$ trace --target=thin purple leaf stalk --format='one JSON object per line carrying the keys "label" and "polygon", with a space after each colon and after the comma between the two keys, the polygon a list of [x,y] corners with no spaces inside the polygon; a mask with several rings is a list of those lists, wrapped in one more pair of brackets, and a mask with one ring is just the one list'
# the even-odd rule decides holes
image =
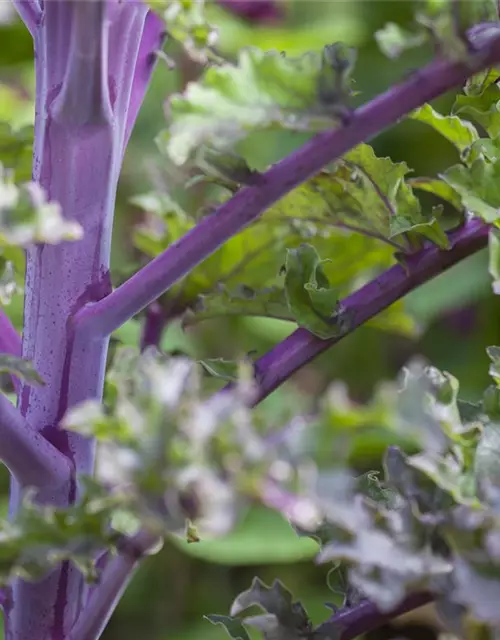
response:
{"label": "thin purple leaf stalk", "polygon": [[168,319],[166,313],[158,302],[155,302],[150,305],[146,311],[140,346],[142,351],[151,346],[159,347],[163,332],[167,324]]}
{"label": "thin purple leaf stalk", "polygon": [[[95,444],[92,440],[60,430],[59,422],[68,408],[86,399],[101,398],[108,339],[80,340],[73,332],[69,318],[86,303],[98,300],[110,292],[109,259],[115,195],[125,147],[147,87],[163,36],[162,23],[143,3],[112,0],[74,1],[48,0],[40,5],[36,2],[17,2],[17,7],[34,38],[36,82],[36,104],[33,179],[41,184],[50,199],[60,203],[65,217],[78,222],[85,233],[80,242],[35,246],[27,251],[25,312],[22,355],[31,361],[46,383],[43,387],[21,384],[18,406],[27,423],[65,456],[74,471],[65,481],[45,487],[39,495],[41,501],[61,506],[74,502],[79,497],[75,473],[92,474]],[[64,563],[40,582],[29,583],[17,578],[12,585],[12,601],[5,624],[7,640],[64,640],[82,613],[88,588],[80,572],[71,563]],[[13,479],[11,490],[10,515],[15,514],[20,502],[20,484]]]}

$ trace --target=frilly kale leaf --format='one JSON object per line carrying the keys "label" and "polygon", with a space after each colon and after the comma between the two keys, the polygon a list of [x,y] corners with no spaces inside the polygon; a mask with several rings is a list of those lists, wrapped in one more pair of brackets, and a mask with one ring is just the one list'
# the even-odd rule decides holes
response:
{"label": "frilly kale leaf", "polygon": [[[214,51],[214,46],[217,40],[217,30],[209,23],[205,14],[205,0],[149,0],[150,6],[162,16],[165,22],[165,28],[169,36],[181,44],[189,56],[198,63],[217,62],[218,58]],[[173,64],[169,59],[169,64]]]}
{"label": "frilly kale leaf", "polygon": [[290,58],[276,51],[266,52],[256,49],[243,49],[236,65],[227,63],[207,69],[200,82],[189,84],[184,94],[172,96],[169,104],[170,126],[159,138],[159,143],[174,163],[181,165],[187,162],[200,147],[206,146],[229,151],[254,131],[280,127],[297,130],[317,130],[330,126],[341,118],[347,109],[346,98],[351,94],[351,74],[355,56],[352,50],[339,43],[324,48],[321,54],[309,53],[300,58]]}
{"label": "frilly kale leaf", "polygon": [[[236,385],[231,392],[207,400],[203,386],[207,364],[194,362],[184,357],[171,357],[149,349],[141,355],[133,349],[123,349],[118,351],[107,381],[107,407],[93,401],[88,401],[70,410],[62,421],[65,428],[98,438],[101,442],[97,464],[97,477],[102,484],[121,497],[123,506],[151,528],[163,534],[170,533],[185,534],[187,519],[196,527],[201,537],[223,535],[229,532],[254,492],[252,488],[274,461],[275,449],[268,444],[254,421],[249,405],[253,392],[253,370],[247,361],[236,366]],[[293,478],[293,464],[282,460]]]}
{"label": "frilly kale leaf", "polygon": [[0,552],[0,583],[5,584],[15,576],[19,576],[26,580],[39,580],[52,568],[65,560],[71,560],[90,582],[96,580],[98,573],[95,562],[98,556],[105,548],[114,552],[121,534],[111,527],[112,519],[119,506],[119,501],[96,483],[89,479],[82,479],[83,497],[79,503],[63,509],[51,506],[40,506],[34,503],[32,494],[28,492],[25,496],[22,505],[13,521],[1,521],[0,526],[0,534],[2,541]]}
{"label": "frilly kale leaf", "polygon": [[479,0],[471,3],[466,0],[427,0],[419,3],[415,18],[416,25],[410,30],[391,22],[374,34],[380,49],[388,58],[397,58],[406,50],[416,48],[430,41],[442,54],[454,60],[467,61],[474,57],[472,44],[481,34],[481,30],[474,31],[474,27],[486,22],[490,29],[494,29],[498,20],[498,9],[495,0]]}
{"label": "frilly kale leaf", "polygon": [[[307,501],[322,515],[321,524],[310,531],[296,524],[298,534],[314,536],[322,546],[316,561],[343,567],[347,580],[339,585],[346,601],[354,605],[366,597],[382,611],[390,611],[412,592],[421,591],[435,593],[444,623],[455,633],[462,627],[465,611],[485,633],[495,632],[500,625],[497,598],[500,588],[500,442],[498,423],[499,392],[495,386],[486,391],[482,404],[465,406],[458,398],[458,381],[448,373],[414,363],[403,374],[398,388],[388,389],[370,406],[363,409],[345,401],[341,409],[338,402],[324,405],[321,418],[309,424],[308,431],[325,427],[328,407],[336,408],[331,418],[339,434],[348,426],[351,437],[371,423],[377,423],[396,435],[400,429],[409,430],[407,442],[412,442],[413,453],[407,455],[397,447],[390,447],[385,457],[383,480],[372,473],[356,478],[345,469],[345,448],[341,450],[326,469],[324,457],[310,483],[297,498],[303,511]],[[295,637],[293,630],[280,636],[278,630],[286,628],[286,623],[277,624],[277,603],[286,602],[289,620],[294,612],[290,595],[283,596],[278,588],[263,587],[257,582],[237,599],[232,614],[240,614],[248,604],[260,604],[268,613],[260,618],[260,628],[265,638]],[[332,621],[319,626],[316,630],[332,632],[336,638],[344,631],[335,621],[335,614]],[[491,374],[498,384],[498,348],[490,348]],[[290,494],[284,494],[282,500],[293,523]],[[306,615],[300,611],[295,628],[308,624]],[[318,450],[308,446],[310,460],[319,461]],[[305,637],[325,637],[310,628]],[[340,417],[345,425],[339,425],[334,417]],[[274,610],[267,602],[272,594]],[[240,623],[250,624],[246,618],[239,618]],[[275,489],[275,506],[279,507]]]}

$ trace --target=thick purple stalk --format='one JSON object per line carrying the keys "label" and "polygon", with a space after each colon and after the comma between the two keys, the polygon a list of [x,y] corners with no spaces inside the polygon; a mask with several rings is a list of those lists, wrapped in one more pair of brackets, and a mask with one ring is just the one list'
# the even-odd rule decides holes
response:
{"label": "thick purple stalk", "polygon": [[451,250],[441,250],[435,246],[428,246],[417,253],[407,257],[406,267],[397,264],[346,298],[341,303],[346,312],[347,328],[342,335],[326,340],[318,338],[301,327],[257,361],[254,366],[258,387],[255,403],[259,402],[270,394],[295,372],[350,333],[414,289],[445,271],[465,258],[487,246],[489,227],[479,219],[472,219],[459,229],[449,235]]}
{"label": "thick purple stalk", "polygon": [[[151,72],[152,63],[137,82],[134,75],[138,60],[145,58],[145,47],[152,55],[160,45],[159,37],[151,38],[149,10],[143,3],[94,0],[90,2],[68,2],[52,0],[45,2],[37,17],[27,23],[34,37],[37,87],[33,176],[46,190],[49,198],[60,203],[65,217],[78,221],[83,226],[84,238],[78,242],[32,247],[27,254],[23,357],[30,359],[47,384],[42,387],[21,386],[19,408],[29,423],[70,460],[78,473],[92,474],[94,461],[94,441],[59,429],[59,421],[68,408],[87,398],[101,398],[108,337],[90,341],[81,340],[74,333],[69,318],[88,301],[100,299],[110,291],[109,258],[115,195],[125,144]],[[6,620],[6,639],[11,640],[64,640],[78,618],[86,598],[86,586],[80,572],[68,562],[38,583],[27,583],[17,579],[13,585],[13,605]],[[79,497],[75,481],[68,481],[58,489],[45,492],[40,499],[53,504],[66,505]],[[11,493],[11,514],[15,514],[20,498],[19,485],[13,481]],[[132,100],[133,112],[128,112]]]}
{"label": "thick purple stalk", "polygon": [[254,185],[243,188],[232,198],[203,220],[193,229],[114,291],[99,301],[82,306],[75,314],[76,331],[79,335],[97,338],[107,336],[156,299],[234,235],[254,221],[269,207],[293,189],[318,172],[326,165],[360,143],[368,140],[419,106],[460,85],[474,72],[492,65],[500,60],[500,36],[495,35],[479,46],[477,55],[469,65],[438,59],[405,81],[384,93],[354,112],[349,124],[318,135],[295,152],[258,177]]}

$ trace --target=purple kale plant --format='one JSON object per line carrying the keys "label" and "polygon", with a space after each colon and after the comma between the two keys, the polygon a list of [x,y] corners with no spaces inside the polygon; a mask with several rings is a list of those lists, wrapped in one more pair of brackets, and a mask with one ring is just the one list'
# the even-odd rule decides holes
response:
{"label": "purple kale plant", "polygon": [[[225,62],[198,0],[156,3],[112,0],[15,0],[15,6],[34,39],[36,87],[32,182],[26,183],[0,168],[0,267],[8,274],[18,249],[25,255],[23,341],[5,312],[0,311],[0,371],[11,375],[17,408],[6,393],[0,395],[0,457],[11,473],[10,514],[0,536],[2,595],[6,640],[94,640],[99,638],[141,558],[159,549],[166,535],[180,534],[193,544],[206,534],[227,534],[249,502],[257,500],[283,513],[298,533],[318,541],[317,561],[345,567],[344,606],[317,627],[280,581],[268,587],[258,579],[235,600],[229,616],[207,616],[236,639],[245,640],[252,625],[267,638],[351,639],[395,616],[435,600],[445,623],[455,631],[468,614],[480,628],[494,634],[500,627],[496,596],[499,592],[498,437],[500,351],[490,347],[492,385],[478,405],[460,401],[458,381],[445,372],[412,362],[395,385],[385,386],[368,405],[357,406],[339,386],[331,387],[315,411],[263,434],[258,404],[304,365],[365,323],[408,332],[412,326],[399,301],[408,293],[488,245],[495,293],[499,288],[498,128],[500,32],[494,3],[481,3],[481,13],[466,11],[466,3],[445,2],[417,14],[414,33],[391,24],[375,36],[389,58],[430,39],[437,57],[357,110],[350,105],[355,52],[338,42],[299,58],[253,49],[241,51],[236,62]],[[206,68],[200,80],[167,100],[168,129],[156,139],[166,163],[191,175],[185,189],[205,181],[216,187],[202,212],[188,213],[167,193],[142,194],[134,201],[151,215],[134,236],[138,248],[153,259],[114,289],[110,273],[110,251],[116,190],[125,150],[166,35],[180,42]],[[259,359],[198,361],[159,350],[164,329],[179,315],[186,325],[223,315],[265,316],[295,321],[297,330]],[[461,161],[435,177],[410,177],[407,165],[377,156],[367,141],[406,117],[431,126],[456,147]],[[411,455],[391,446],[383,459],[384,474],[355,477],[346,466],[346,446],[354,446],[375,422],[394,440],[410,442]],[[261,166],[243,144],[252,136],[277,129],[314,133],[306,144],[273,164]],[[107,350],[111,334],[146,309],[142,349],[120,348],[106,373]],[[278,16],[274,2],[222,3],[252,21]],[[449,116],[438,113],[427,103],[465,85]],[[205,391],[207,373],[230,383],[212,396]],[[418,189],[437,199],[429,211],[419,202]],[[443,217],[443,201],[456,211],[453,225]],[[241,617],[253,605],[265,610],[263,615]],[[5,300],[15,283],[0,287]]]}

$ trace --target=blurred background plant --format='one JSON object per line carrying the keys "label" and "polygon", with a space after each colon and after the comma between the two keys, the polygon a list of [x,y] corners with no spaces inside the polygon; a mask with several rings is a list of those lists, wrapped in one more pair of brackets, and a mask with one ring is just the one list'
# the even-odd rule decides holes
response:
{"label": "blurred background plant", "polygon": [[[284,518],[256,504],[235,531],[220,540],[189,545],[176,539],[169,542],[154,560],[146,561],[126,593],[103,638],[127,640],[141,636],[149,639],[210,640],[221,637],[221,630],[201,619],[206,613],[227,610],[235,595],[246,588],[255,574],[268,583],[279,577],[307,608],[313,620],[324,619],[324,603],[333,597],[326,585],[326,571],[309,562],[317,549],[313,541],[297,538]],[[411,337],[389,335],[370,327],[363,327],[303,370],[263,403],[270,416],[284,406],[298,409],[309,405],[333,380],[346,383],[354,400],[367,400],[379,382],[393,379],[413,354],[419,354],[460,379],[462,398],[475,402],[489,382],[486,346],[500,343],[500,301],[492,295],[486,255],[483,251],[408,296],[406,308],[421,330]],[[218,46],[225,56],[235,58],[240,48],[251,45],[297,55],[339,40],[358,49],[356,77],[357,102],[364,102],[424,62],[425,50],[410,51],[389,63],[380,52],[372,34],[390,21],[406,26],[412,17],[412,3],[356,0],[329,2],[310,0],[283,2],[224,2],[209,4],[210,20],[221,32]],[[154,142],[165,123],[164,99],[198,77],[202,67],[188,58],[170,41],[156,70],[152,84],[129,145],[120,184],[114,232],[113,271],[116,282],[144,259],[133,242],[135,228],[145,221],[144,209],[131,202],[131,197],[154,188],[171,187],[173,178]],[[32,39],[5,1],[0,6],[0,119],[23,132],[12,152],[18,178],[29,177],[30,138],[28,133],[34,117]],[[183,330],[179,320],[169,324],[162,338],[162,349],[186,353],[195,358],[237,358],[246,353],[262,354],[294,330],[295,325],[285,321],[245,317],[219,317]],[[377,154],[408,163],[418,175],[434,175],[457,160],[455,149],[435,132],[418,122],[408,121],[378,138],[373,145]],[[281,131],[251,141],[254,161],[265,164],[283,156],[302,143],[307,135]],[[379,468],[388,437],[374,423],[372,434],[354,449],[351,466],[361,473]],[[113,335],[113,344],[136,345],[140,342],[140,323],[134,319]],[[417,638],[438,637],[419,612],[400,635]],[[12,302],[7,311],[19,329],[22,317],[22,292],[11,287]],[[185,208],[199,206],[204,192],[195,188],[188,193],[174,193]],[[7,511],[7,474],[2,471],[2,511]],[[379,629],[369,640],[396,637],[389,628]],[[445,96],[437,106],[447,107],[450,101]],[[0,149],[4,132],[0,124]]]}

